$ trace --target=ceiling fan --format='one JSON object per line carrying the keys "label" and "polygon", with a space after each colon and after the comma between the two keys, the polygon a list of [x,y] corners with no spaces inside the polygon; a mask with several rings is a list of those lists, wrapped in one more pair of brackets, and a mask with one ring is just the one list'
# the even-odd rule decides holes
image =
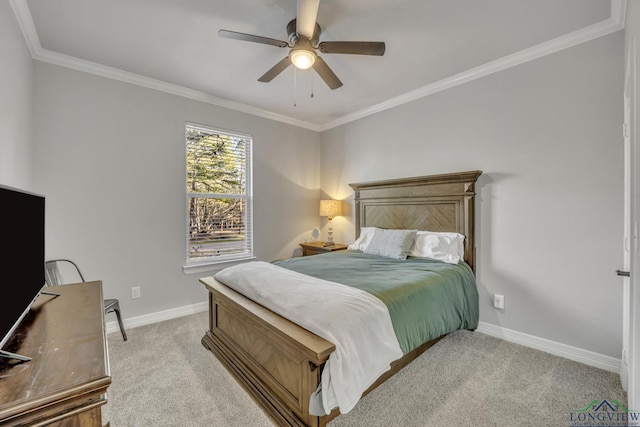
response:
{"label": "ceiling fan", "polygon": [[343,84],[323,59],[316,54],[316,50],[328,54],[353,54],[382,56],[385,51],[385,42],[357,41],[330,41],[318,42],[322,30],[316,21],[319,4],[319,0],[297,0],[297,17],[287,24],[288,42],[280,40],[222,29],[217,32],[220,37],[265,44],[283,48],[290,48],[288,56],[281,60],[257,80],[261,82],[269,82],[286,69],[291,64],[300,69],[307,69],[312,67],[332,90],[341,87]]}

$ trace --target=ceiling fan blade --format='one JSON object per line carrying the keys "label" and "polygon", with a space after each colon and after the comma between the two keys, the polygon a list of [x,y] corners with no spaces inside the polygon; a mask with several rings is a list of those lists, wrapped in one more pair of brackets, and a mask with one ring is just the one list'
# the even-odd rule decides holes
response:
{"label": "ceiling fan blade", "polygon": [[287,68],[291,63],[291,62],[288,56],[280,61],[269,70],[262,76],[257,81],[264,82],[269,82]]}
{"label": "ceiling fan blade", "polygon": [[349,41],[328,41],[326,42],[321,42],[318,46],[318,48],[321,52],[331,54],[350,54],[373,55],[380,56],[384,55],[385,49],[385,42],[371,42]]}
{"label": "ceiling fan blade", "polygon": [[259,36],[249,34],[226,30],[220,29],[217,34],[221,37],[244,41],[254,42],[259,43],[276,46],[281,48],[289,46],[287,42],[275,39]]}
{"label": "ceiling fan blade", "polygon": [[314,34],[320,0],[297,0],[297,33],[309,39],[312,39]]}
{"label": "ceiling fan blade", "polygon": [[322,58],[317,57],[313,66],[314,69],[320,76],[329,87],[329,88],[333,90],[338,88],[342,86],[343,84]]}

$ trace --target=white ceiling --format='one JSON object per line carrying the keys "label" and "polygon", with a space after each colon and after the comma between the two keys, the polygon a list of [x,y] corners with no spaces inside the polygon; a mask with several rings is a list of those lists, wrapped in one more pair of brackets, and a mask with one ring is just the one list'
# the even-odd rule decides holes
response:
{"label": "white ceiling", "polygon": [[386,51],[383,57],[339,54],[320,54],[345,85],[331,91],[313,70],[294,71],[292,65],[269,83],[257,82],[258,78],[288,53],[287,49],[218,37],[217,32],[221,28],[287,41],[286,25],[296,15],[296,0],[10,0],[34,58],[45,61],[158,89],[316,130],[327,129],[384,109],[621,29],[623,0],[329,0],[320,0],[317,21],[322,28],[321,41],[385,41]]}

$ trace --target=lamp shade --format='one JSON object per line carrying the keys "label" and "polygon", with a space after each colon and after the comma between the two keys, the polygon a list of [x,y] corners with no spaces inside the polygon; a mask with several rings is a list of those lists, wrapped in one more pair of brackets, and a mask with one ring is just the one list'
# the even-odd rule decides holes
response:
{"label": "lamp shade", "polygon": [[320,200],[320,206],[319,215],[332,218],[333,217],[342,215],[342,202],[338,200],[333,200]]}

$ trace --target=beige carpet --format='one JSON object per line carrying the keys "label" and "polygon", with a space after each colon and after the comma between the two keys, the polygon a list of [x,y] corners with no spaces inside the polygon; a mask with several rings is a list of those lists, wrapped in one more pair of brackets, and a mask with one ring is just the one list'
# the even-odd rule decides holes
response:
{"label": "beige carpet", "polygon": [[[626,406],[626,394],[621,387],[618,375],[474,332],[460,331],[450,335],[358,403],[354,410],[329,422],[329,427],[390,426],[415,427],[422,426],[569,426],[571,414],[585,408],[591,401],[618,401]],[[128,330],[128,342],[123,342],[119,331],[108,335],[112,383],[108,392],[108,403],[103,408],[104,421],[110,421],[112,427],[173,426],[178,427],[273,426],[270,420],[210,352],[201,345],[200,341],[207,327],[207,313],[201,313]]]}

